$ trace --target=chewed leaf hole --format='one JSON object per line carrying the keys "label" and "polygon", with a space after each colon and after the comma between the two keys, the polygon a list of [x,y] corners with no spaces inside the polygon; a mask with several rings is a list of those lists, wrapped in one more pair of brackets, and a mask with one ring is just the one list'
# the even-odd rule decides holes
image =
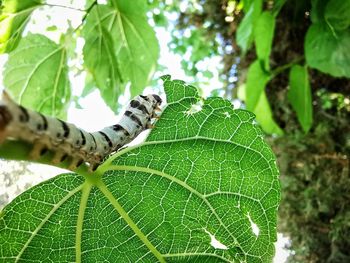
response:
{"label": "chewed leaf hole", "polygon": [[224,115],[226,118],[230,118],[231,117],[230,113],[226,111],[225,113],[224,111]]}
{"label": "chewed leaf hole", "polygon": [[251,218],[249,213],[248,212],[247,217],[251,225],[252,232],[257,236],[259,236],[260,229],[259,229],[258,225],[254,223],[254,222]]}
{"label": "chewed leaf hole", "polygon": [[220,249],[227,250],[228,248],[227,246],[223,244],[218,240],[217,240],[215,236],[205,229],[203,230],[210,236],[211,240],[210,245],[216,249]]}
{"label": "chewed leaf hole", "polygon": [[200,100],[196,103],[191,105],[191,107],[189,108],[190,109],[184,112],[186,115],[192,115],[196,113],[201,111],[202,110],[203,102],[204,101]]}

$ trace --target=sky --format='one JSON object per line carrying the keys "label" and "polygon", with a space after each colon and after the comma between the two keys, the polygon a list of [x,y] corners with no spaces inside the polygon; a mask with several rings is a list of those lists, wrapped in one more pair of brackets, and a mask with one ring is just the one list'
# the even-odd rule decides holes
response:
{"label": "sky", "polygon": [[[65,32],[69,28],[69,22],[74,29],[81,23],[81,19],[84,13],[73,9],[48,6],[34,12],[33,16],[24,33],[43,33],[54,41],[58,42],[61,34]],[[67,121],[75,124],[79,127],[89,131],[95,131],[116,123],[119,117],[109,109],[101,98],[98,91],[94,91],[85,98],[79,99],[79,103],[82,108],[77,108],[73,103],[68,111],[67,117]],[[46,165],[32,164],[28,164],[28,173],[23,176],[16,182],[9,183],[5,174],[12,171],[16,170],[16,162],[12,162],[0,161],[0,193],[7,193],[7,201],[9,202],[30,185],[34,185],[42,181],[66,171],[61,169]],[[172,78],[181,79],[189,83],[194,79],[187,76],[181,68],[181,63],[182,57],[174,54],[169,50],[168,45],[171,37],[169,31],[163,28],[156,28],[156,35],[159,41],[160,47],[160,56],[159,63],[165,67],[164,72],[157,72],[154,77],[159,78],[162,74],[171,73]],[[198,65],[207,69],[214,73],[212,81],[202,89],[204,97],[208,96],[212,90],[222,86],[219,80],[219,71],[216,65],[220,65],[220,57],[215,57]],[[278,234],[278,239],[280,241],[276,243],[276,254],[274,263],[284,263],[289,252],[283,249],[284,245],[289,242],[288,238],[282,236],[282,234]],[[85,73],[77,76],[70,74],[70,79],[72,86],[72,94],[76,96],[80,95],[82,91],[85,77]],[[130,93],[127,91],[117,102],[124,106],[130,99]],[[70,1],[64,0],[49,1],[46,3],[66,6],[70,6]],[[74,0],[74,7],[84,9],[84,0]],[[76,51],[81,53],[84,43],[84,39],[78,39]],[[133,145],[139,143],[146,137],[147,131],[133,141]],[[2,68],[7,59],[7,55],[0,55],[0,68]],[[58,29],[55,31],[47,31],[46,29],[54,24]],[[153,87],[147,87],[143,93],[147,94],[153,91]],[[176,14],[172,17],[168,17],[170,21],[176,19]],[[2,83],[2,75],[0,71],[0,83]],[[80,63],[77,61],[69,61],[69,63]],[[46,16],[48,11],[51,16]],[[157,84],[161,87],[161,81]]]}

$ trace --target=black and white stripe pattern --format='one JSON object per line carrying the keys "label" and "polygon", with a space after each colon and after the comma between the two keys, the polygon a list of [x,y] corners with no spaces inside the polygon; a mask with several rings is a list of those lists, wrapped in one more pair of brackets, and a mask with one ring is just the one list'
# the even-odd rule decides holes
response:
{"label": "black and white stripe pattern", "polygon": [[3,91],[0,103],[0,143],[7,139],[24,140],[34,145],[30,158],[37,159],[48,150],[55,152],[52,162],[56,164],[61,162],[69,156],[71,160],[69,169],[73,170],[84,162],[88,163],[91,170],[95,170],[105,157],[114,152],[131,141],[144,130],[151,127],[151,123],[152,119],[157,117],[156,113],[162,101],[159,96],[154,94],[145,96],[141,95],[135,97],[127,107],[119,123],[112,126],[106,127],[99,131],[91,133],[79,128],[74,125],[52,117],[47,116],[25,108],[17,104]]}

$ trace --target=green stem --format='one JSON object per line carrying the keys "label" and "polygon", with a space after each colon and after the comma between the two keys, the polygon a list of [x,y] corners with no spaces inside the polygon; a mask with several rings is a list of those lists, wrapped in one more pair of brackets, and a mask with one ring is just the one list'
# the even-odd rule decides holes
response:
{"label": "green stem", "polygon": [[91,11],[94,6],[98,4],[98,1],[96,0],[84,11],[86,12],[82,19],[81,23],[74,29],[74,33],[75,32],[82,26],[86,19],[88,15]]}
{"label": "green stem", "polygon": [[76,260],[74,260],[78,263],[82,262],[81,257],[82,259],[82,241],[83,225],[85,212],[87,205],[90,192],[91,192],[92,186],[90,183],[84,183],[83,187],[82,188],[82,194],[80,202],[79,210],[77,219],[76,234],[76,242],[75,246],[76,252]]}
{"label": "green stem", "polygon": [[288,69],[294,65],[300,62],[304,59],[303,55],[302,57],[300,57],[287,64],[281,66],[276,68],[272,71],[272,78],[273,78],[277,75]]}
{"label": "green stem", "polygon": [[147,247],[157,259],[159,263],[164,263],[166,262],[163,256],[151,242],[148,238],[137,225],[132,219],[128,213],[123,207],[109,190],[107,186],[101,180],[99,185],[96,185],[99,189],[109,201],[113,206],[118,213],[125,221],[135,234]]}

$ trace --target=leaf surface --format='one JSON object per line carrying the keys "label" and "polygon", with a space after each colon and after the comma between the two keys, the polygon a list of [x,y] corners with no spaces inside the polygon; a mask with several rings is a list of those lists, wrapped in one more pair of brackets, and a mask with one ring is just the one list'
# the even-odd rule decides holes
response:
{"label": "leaf surface", "polygon": [[270,79],[272,77],[268,73],[264,71],[261,61],[257,60],[250,65],[250,66],[248,70],[247,78],[246,91],[246,101],[247,109],[253,111],[255,108],[263,91],[264,91],[266,85]]}
{"label": "leaf surface", "polygon": [[272,12],[275,17],[279,14],[280,11],[283,7],[286,2],[286,0],[275,0],[274,3]]}
{"label": "leaf surface", "polygon": [[306,35],[304,48],[305,48],[306,61],[310,67],[318,69],[322,72],[330,74],[336,77],[350,77],[350,54],[349,50],[350,42],[350,30],[339,31],[335,34],[328,28],[324,25],[320,24],[314,24],[310,26]]}
{"label": "leaf surface", "polygon": [[262,13],[261,14],[257,20],[256,25],[254,29],[254,33],[255,43],[257,55],[260,60],[264,61],[264,65],[265,69],[269,69],[269,58],[271,51],[273,38],[274,34],[275,24],[275,18],[272,14],[271,12],[266,11]]}
{"label": "leaf surface", "polygon": [[273,114],[268,100],[265,92],[264,90],[261,94],[257,104],[253,112],[255,113],[257,121],[261,126],[264,131],[269,134],[283,135],[283,131],[281,129],[275,121],[273,117]]}
{"label": "leaf surface", "polygon": [[[233,110],[231,103],[220,98],[210,98],[202,102],[195,88],[177,80],[172,81],[167,75],[163,80],[168,103],[160,119],[144,143],[124,149],[109,158],[95,173],[82,176],[71,174],[61,175],[31,189],[18,197],[3,210],[0,220],[0,259],[10,262],[16,259],[27,261],[133,262],[271,262],[274,252],[274,243],[276,239],[276,216],[280,195],[280,187],[274,154],[263,139],[261,131],[253,122],[254,115],[244,110]],[[220,247],[214,246],[214,240],[220,242]]]}
{"label": "leaf surface", "polygon": [[0,12],[0,53],[7,53],[13,50],[17,46],[20,39],[23,31],[26,25],[30,18],[31,13],[41,4],[41,1],[31,0],[5,0],[0,3],[1,7]]}
{"label": "leaf surface", "polygon": [[[275,122],[271,108],[265,92],[264,88],[263,88],[257,101],[252,111],[255,114],[257,122],[266,133],[269,134],[283,135],[283,132],[276,122]],[[250,94],[247,94],[247,84],[244,84],[238,87],[238,98],[243,101],[247,102],[247,98]]]}
{"label": "leaf surface", "polygon": [[6,88],[10,90],[16,101],[20,104],[30,108],[44,113],[49,115],[58,116],[63,115],[64,110],[67,106],[70,95],[70,87],[66,62],[67,58],[65,47],[57,44],[43,35],[35,34],[30,34],[21,41],[16,49],[9,54],[9,58],[5,65],[4,76],[4,83]]}
{"label": "leaf surface", "polygon": [[291,69],[289,77],[289,84],[290,88],[288,92],[288,99],[292,106],[295,111],[296,111],[299,122],[306,133],[311,128],[312,120],[312,102],[311,91],[308,76],[307,68],[299,65],[294,65]]}
{"label": "leaf surface", "polygon": [[350,1],[338,0],[332,0],[327,3],[327,5],[325,9],[325,19],[330,26],[336,30],[346,30],[350,25]]}
{"label": "leaf surface", "polygon": [[325,11],[327,6],[327,3],[330,1],[328,0],[311,0],[311,6],[312,4],[310,15],[312,23],[323,23],[325,19],[324,18]]}
{"label": "leaf surface", "polygon": [[103,5],[98,5],[94,7],[88,17],[83,31],[83,35],[86,42],[83,50],[84,56],[84,62],[86,66],[93,75],[104,99],[112,109],[116,109],[116,97],[120,95],[124,90],[125,85],[129,80],[131,83],[131,95],[139,94],[148,84],[155,70],[157,61],[159,54],[159,46],[153,29],[147,24],[146,11],[142,1],[126,1],[114,0],[111,6]]}
{"label": "leaf surface", "polygon": [[248,52],[247,51],[250,47],[254,38],[254,34],[253,29],[255,21],[257,20],[261,12],[262,8],[262,2],[261,0],[257,0],[255,1],[254,1],[249,4],[249,8],[243,19],[238,26],[236,38],[237,43],[244,53]]}

